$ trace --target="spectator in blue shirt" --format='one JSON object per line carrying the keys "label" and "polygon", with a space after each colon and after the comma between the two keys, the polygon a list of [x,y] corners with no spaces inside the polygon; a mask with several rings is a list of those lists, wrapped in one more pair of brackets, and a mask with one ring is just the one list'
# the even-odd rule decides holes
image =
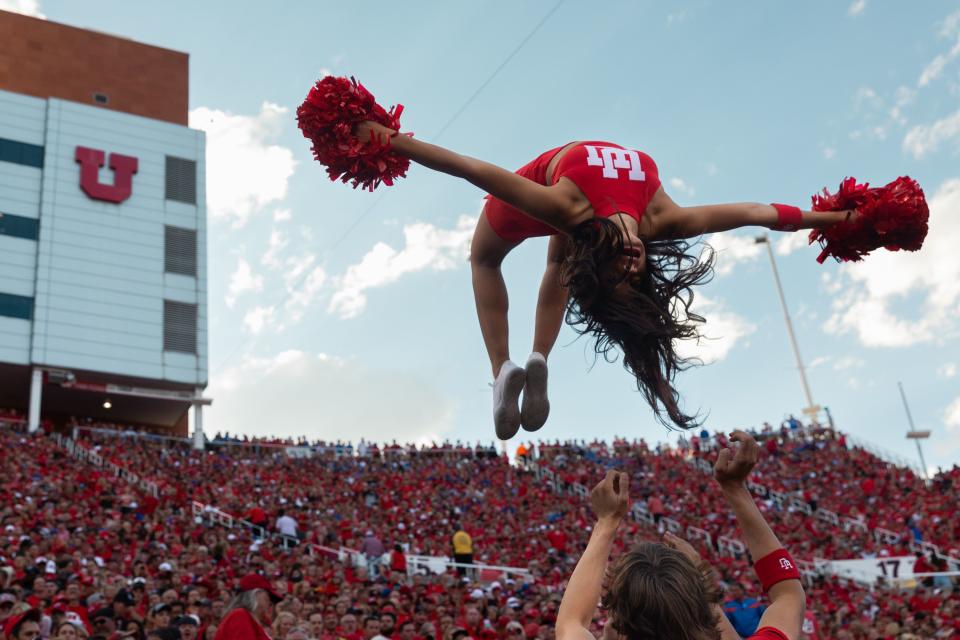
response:
{"label": "spectator in blue shirt", "polygon": [[762,615],[766,608],[755,599],[746,597],[742,586],[738,583],[734,583],[728,588],[729,599],[723,603],[723,609],[726,616],[737,632],[743,637],[747,637],[754,633],[758,627]]}

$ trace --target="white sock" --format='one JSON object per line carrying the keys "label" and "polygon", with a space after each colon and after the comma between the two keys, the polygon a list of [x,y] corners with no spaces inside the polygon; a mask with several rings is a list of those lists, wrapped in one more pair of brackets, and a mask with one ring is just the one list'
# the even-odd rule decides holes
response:
{"label": "white sock", "polygon": [[507,440],[513,437],[520,428],[520,412],[518,404],[519,397],[524,385],[525,373],[523,369],[508,359],[501,367],[493,386],[494,418],[498,439]]}
{"label": "white sock", "polygon": [[545,356],[537,352],[532,352],[526,363],[526,381],[524,389],[521,413],[521,423],[524,429],[530,431],[535,431],[541,428],[545,423],[549,414],[550,406],[547,393],[547,364]]}

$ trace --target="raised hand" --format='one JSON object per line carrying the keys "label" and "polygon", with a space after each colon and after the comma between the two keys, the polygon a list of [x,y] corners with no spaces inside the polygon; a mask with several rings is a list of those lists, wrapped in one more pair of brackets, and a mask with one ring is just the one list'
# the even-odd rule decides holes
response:
{"label": "raised hand", "polygon": [[751,471],[757,463],[759,454],[759,446],[753,437],[740,429],[732,433],[730,437],[731,442],[740,445],[734,449],[728,447],[721,450],[714,466],[714,477],[721,486],[743,484]]}
{"label": "raised hand", "polygon": [[627,514],[629,507],[629,480],[626,473],[610,470],[604,479],[595,486],[590,495],[591,506],[598,519],[610,518],[620,520]]}

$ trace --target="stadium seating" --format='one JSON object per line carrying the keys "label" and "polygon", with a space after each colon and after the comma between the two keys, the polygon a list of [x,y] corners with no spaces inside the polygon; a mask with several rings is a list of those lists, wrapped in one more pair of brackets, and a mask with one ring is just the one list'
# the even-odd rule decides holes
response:
{"label": "stadium seating", "polygon": [[[51,611],[82,610],[84,616],[113,601],[122,587],[134,597],[133,614],[146,618],[149,607],[164,599],[199,617],[209,638],[237,579],[249,571],[264,571],[289,598],[277,607],[292,614],[271,636],[365,640],[340,624],[342,616],[393,613],[395,618],[415,621],[418,639],[447,640],[458,626],[475,638],[505,638],[508,623],[520,621],[529,640],[553,640],[552,625],[565,582],[589,535],[592,520],[584,494],[610,466],[629,472],[637,512],[619,540],[620,549],[674,527],[694,539],[726,584],[739,580],[759,598],[747,557],[719,541],[739,539],[735,526],[705,470],[722,437],[694,438],[678,449],[626,441],[529,445],[526,460],[512,462],[491,448],[446,443],[425,447],[217,438],[201,453],[185,442],[125,431],[114,425],[80,424],[73,437],[27,436],[17,420],[0,425],[0,453],[6,502],[0,507],[2,586],[14,597],[13,611],[32,603]],[[924,637],[950,637],[959,632],[960,584],[950,576],[867,586],[816,571],[818,560],[922,553],[927,572],[951,569],[960,537],[960,517],[956,509],[960,467],[941,473],[929,483],[855,446],[828,430],[774,431],[758,434],[765,451],[753,488],[778,535],[812,570],[805,576],[820,638]],[[404,558],[426,559],[450,556],[450,538],[459,524],[474,537],[474,563],[496,569],[468,571],[465,579],[453,567],[439,575],[393,555],[368,567],[356,551],[369,530],[389,549],[401,544]],[[281,510],[298,524],[297,538],[278,535],[274,525]],[[308,616],[317,611],[327,621],[323,632],[308,629]],[[372,589],[370,569],[380,576]]]}

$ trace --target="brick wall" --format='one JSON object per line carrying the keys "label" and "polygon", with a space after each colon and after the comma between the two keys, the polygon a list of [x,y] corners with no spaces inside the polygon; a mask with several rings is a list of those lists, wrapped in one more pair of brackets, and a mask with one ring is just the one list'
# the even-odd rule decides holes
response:
{"label": "brick wall", "polygon": [[[188,54],[136,42],[130,40],[0,10],[0,85],[0,89],[44,98],[54,97],[179,124],[186,125],[188,110]],[[107,97],[107,104],[99,104],[93,96],[98,93]]]}

